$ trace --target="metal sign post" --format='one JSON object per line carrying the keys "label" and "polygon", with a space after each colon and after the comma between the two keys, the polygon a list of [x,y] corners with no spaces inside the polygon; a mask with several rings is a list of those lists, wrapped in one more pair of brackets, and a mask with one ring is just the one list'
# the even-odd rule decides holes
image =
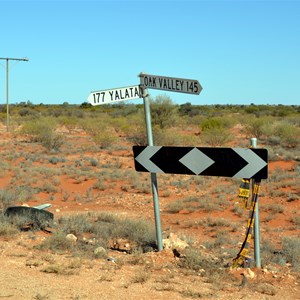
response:
{"label": "metal sign post", "polygon": [[[153,197],[154,210],[156,229],[156,234],[158,251],[162,251],[163,250],[162,239],[162,234],[160,216],[160,211],[158,194],[157,179],[156,173],[151,173],[151,182]],[[148,96],[148,92],[146,88],[141,87],[142,94],[144,105],[144,109],[146,124],[147,136],[148,144],[149,146],[153,146],[153,136],[152,131],[151,116],[149,100]]]}
{"label": "metal sign post", "polygon": [[[174,92],[186,93],[190,94],[199,95],[202,89],[202,87],[198,81],[196,80],[179,78],[151,75],[142,72],[139,74],[140,80],[140,87],[142,95],[144,102],[144,108],[147,131],[148,146],[154,146],[153,141],[151,120],[151,116],[150,107],[147,88],[169,91]],[[154,208],[156,227],[157,245],[159,251],[163,250],[160,218],[160,214],[157,183],[156,169],[150,171],[151,175],[151,180],[153,196]]]}
{"label": "metal sign post", "polygon": [[[260,231],[259,212],[259,201],[258,194],[257,194],[255,211],[254,220],[254,256],[257,268],[261,268],[261,264],[260,247]],[[257,139],[255,138],[251,138],[250,140],[250,144],[252,148],[256,148],[257,146]],[[255,179],[253,179],[253,184],[255,181]]]}

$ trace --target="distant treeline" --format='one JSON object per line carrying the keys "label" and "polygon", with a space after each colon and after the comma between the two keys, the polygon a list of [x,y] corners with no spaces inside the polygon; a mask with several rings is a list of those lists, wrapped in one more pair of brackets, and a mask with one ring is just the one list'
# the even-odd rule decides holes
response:
{"label": "distant treeline", "polygon": [[[209,105],[195,105],[188,102],[180,105],[173,103],[170,99],[166,99],[165,105],[171,106],[176,109],[179,115],[186,115],[192,117],[198,115],[209,116],[227,112],[234,113],[242,113],[253,114],[257,116],[275,116],[282,117],[300,113],[300,105],[257,105],[252,103],[248,105],[219,104]],[[135,104],[124,102],[120,102],[108,105],[93,106],[87,102],[84,102],[80,104],[69,104],[68,102],[64,102],[61,104],[34,104],[29,101],[14,104],[10,104],[10,114],[17,113],[23,116],[33,114],[39,111],[41,112],[46,110],[55,111],[59,114],[59,110],[63,110],[62,115],[69,111],[81,109],[93,111],[99,111],[111,113],[122,110],[125,115],[134,113],[143,108],[143,104]],[[5,104],[0,104],[0,113],[6,113],[7,107]],[[155,105],[158,101],[160,106],[164,104],[164,100],[152,101],[150,102]]]}

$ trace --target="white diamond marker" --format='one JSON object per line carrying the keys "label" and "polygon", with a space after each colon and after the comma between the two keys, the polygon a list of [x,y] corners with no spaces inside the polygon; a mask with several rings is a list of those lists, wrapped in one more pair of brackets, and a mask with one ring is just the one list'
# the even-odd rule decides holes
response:
{"label": "white diamond marker", "polygon": [[196,148],[193,148],[193,149],[180,159],[179,161],[197,175],[198,175],[208,168],[210,166],[215,163],[212,159]]}

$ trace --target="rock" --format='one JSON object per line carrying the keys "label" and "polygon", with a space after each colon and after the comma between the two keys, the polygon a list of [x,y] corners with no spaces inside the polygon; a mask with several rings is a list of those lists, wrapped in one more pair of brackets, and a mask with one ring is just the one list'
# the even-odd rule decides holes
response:
{"label": "rock", "polygon": [[135,249],[138,247],[137,243],[131,241],[126,239],[119,238],[119,239],[114,240],[110,240],[109,243],[108,242],[110,248],[115,250],[122,251],[129,253],[130,253]]}
{"label": "rock", "polygon": [[66,236],[66,240],[67,240],[74,244],[77,242],[77,237],[73,234],[67,234]]}
{"label": "rock", "polygon": [[97,258],[104,257],[107,255],[107,251],[102,247],[97,247],[94,251],[94,253]]}
{"label": "rock", "polygon": [[262,269],[263,273],[268,274],[269,274],[269,271],[265,268]]}
{"label": "rock", "polygon": [[244,271],[243,275],[247,278],[250,279],[254,279],[256,276],[256,274],[249,268],[248,268]]}
{"label": "rock", "polygon": [[176,234],[170,233],[169,237],[167,239],[163,239],[163,247],[167,249],[179,249],[183,250],[184,249],[189,246],[188,245],[187,242],[184,241],[178,238]]}
{"label": "rock", "polygon": [[87,240],[87,244],[92,245],[96,245],[96,241],[97,242],[95,238],[91,238],[93,239],[89,239]]}

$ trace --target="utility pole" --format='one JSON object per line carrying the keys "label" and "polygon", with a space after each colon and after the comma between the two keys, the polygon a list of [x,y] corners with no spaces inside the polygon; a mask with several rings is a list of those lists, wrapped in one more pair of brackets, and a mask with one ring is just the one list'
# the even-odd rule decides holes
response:
{"label": "utility pole", "polygon": [[8,132],[9,130],[9,62],[10,60],[17,61],[29,61],[29,59],[27,58],[1,58],[0,56],[0,60],[6,60],[6,127]]}

